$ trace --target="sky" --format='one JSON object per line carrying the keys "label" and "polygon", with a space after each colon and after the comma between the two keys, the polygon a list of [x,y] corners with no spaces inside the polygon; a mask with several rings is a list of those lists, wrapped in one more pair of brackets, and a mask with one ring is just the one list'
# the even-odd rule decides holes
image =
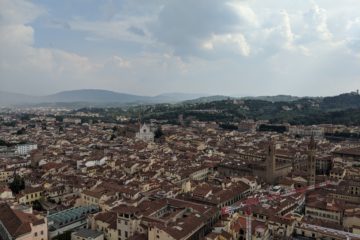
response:
{"label": "sky", "polygon": [[43,95],[71,89],[104,89],[133,94],[150,95],[173,92],[219,94],[237,96],[289,94],[300,96],[327,96],[357,90],[360,86],[360,0],[354,0],[150,0],[66,0],[56,1],[34,0],[0,0],[0,90],[35,95]]}

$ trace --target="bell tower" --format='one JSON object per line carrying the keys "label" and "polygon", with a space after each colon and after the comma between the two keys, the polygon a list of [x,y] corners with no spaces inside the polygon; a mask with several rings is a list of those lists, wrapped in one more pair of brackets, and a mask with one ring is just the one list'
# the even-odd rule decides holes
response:
{"label": "bell tower", "polygon": [[315,185],[316,169],[316,147],[317,149],[316,143],[313,136],[312,135],[310,142],[308,146],[308,152],[307,167],[308,183],[309,187],[311,185]]}
{"label": "bell tower", "polygon": [[272,184],[273,184],[276,178],[275,174],[276,166],[276,158],[275,153],[276,155],[276,149],[274,141],[271,139],[267,147],[266,164],[266,179],[267,183]]}

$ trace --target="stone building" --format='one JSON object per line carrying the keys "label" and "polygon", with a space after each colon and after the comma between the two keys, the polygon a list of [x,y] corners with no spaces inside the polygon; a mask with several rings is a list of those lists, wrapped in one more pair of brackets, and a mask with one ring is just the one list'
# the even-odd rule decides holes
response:
{"label": "stone building", "polygon": [[145,141],[154,141],[154,134],[151,130],[151,129],[148,125],[144,124],[140,127],[138,134],[137,132],[136,135],[136,139],[139,139]]}
{"label": "stone building", "polygon": [[307,166],[308,182],[308,186],[313,185],[315,184],[316,172],[316,145],[315,141],[313,137],[312,136],[308,147],[308,155]]}
{"label": "stone building", "polygon": [[293,159],[282,156],[276,154],[276,146],[274,141],[270,141],[267,147],[266,155],[256,155],[243,153],[239,154],[237,160],[228,160],[223,162],[218,165],[217,169],[220,174],[227,176],[255,176],[264,181],[270,184],[274,184],[278,182],[278,180],[288,175],[292,170],[292,165]]}

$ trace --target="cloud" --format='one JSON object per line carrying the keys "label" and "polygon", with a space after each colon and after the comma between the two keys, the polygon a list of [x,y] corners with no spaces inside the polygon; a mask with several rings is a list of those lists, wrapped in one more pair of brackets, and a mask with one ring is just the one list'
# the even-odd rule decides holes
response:
{"label": "cloud", "polygon": [[231,1],[225,3],[234,9],[238,16],[240,20],[243,24],[246,23],[246,24],[251,26],[254,27],[258,26],[259,22],[258,17],[252,8],[243,1]]}
{"label": "cloud", "polygon": [[327,13],[325,9],[319,7],[317,4],[313,3],[311,8],[309,10],[305,12],[303,17],[304,19],[306,34],[308,39],[306,40],[311,41],[318,40],[331,41],[333,36],[331,32],[329,31],[327,23]]}
{"label": "cloud", "polygon": [[114,62],[115,66],[122,68],[130,68],[131,66],[131,65],[130,61],[126,60],[121,57],[117,56],[113,56],[111,60],[113,64]]}
{"label": "cloud", "polygon": [[356,0],[344,0],[340,2],[301,0],[226,0],[222,1],[214,0],[166,0],[130,0],[99,2],[86,6],[87,11],[82,11],[84,2],[77,2],[71,12],[67,11],[72,5],[72,1],[57,2],[41,1],[41,5],[25,0],[0,0],[0,79],[1,89],[24,92],[47,93],[64,89],[87,88],[102,88],[146,94],[155,94],[168,91],[176,91],[209,92],[223,94],[242,94],[247,95],[289,93],[304,95],[316,95],[345,90],[358,84],[360,48],[360,19],[356,10],[360,8],[360,2]]}
{"label": "cloud", "polygon": [[353,53],[358,57],[360,58],[360,17],[356,17],[355,19],[349,20],[346,26],[346,46],[348,47],[349,51]]}
{"label": "cloud", "polygon": [[144,30],[141,29],[133,26],[129,26],[127,30],[132,33],[137,34],[135,35],[145,36],[145,34]]}
{"label": "cloud", "polygon": [[127,42],[142,43],[140,44],[146,43],[151,44],[151,38],[147,37],[148,33],[141,28],[149,20],[146,18],[138,18],[133,20],[129,19],[125,20],[124,19],[107,21],[103,21],[99,20],[95,21],[91,21],[79,19],[73,20],[69,22],[70,28],[76,31],[86,32],[92,34],[93,37],[102,39],[107,40],[115,40]]}
{"label": "cloud", "polygon": [[0,11],[1,16],[0,33],[0,59],[1,85],[6,89],[18,89],[18,91],[33,91],[40,87],[48,88],[58,84],[59,80],[70,84],[72,80],[83,77],[88,73],[93,71],[100,66],[92,62],[86,57],[73,53],[58,49],[44,48],[38,48],[34,47],[34,28],[28,25],[29,21],[33,21],[42,14],[46,14],[46,11],[41,7],[36,6],[26,1],[17,0],[7,1],[1,1],[2,7]]}
{"label": "cloud", "polygon": [[38,17],[46,13],[46,10],[42,7],[34,4],[28,1],[12,0],[0,0],[0,15],[1,23],[2,25],[15,24],[24,24],[32,22],[34,20]]}
{"label": "cloud", "polygon": [[66,21],[59,20],[53,19],[49,21],[49,27],[56,28],[60,28],[64,29],[71,30],[71,28],[70,24]]}
{"label": "cloud", "polygon": [[156,19],[148,25],[153,38],[160,42],[165,44],[173,50],[176,55],[183,56],[195,54],[199,49],[205,39],[209,39],[213,35],[219,35],[227,33],[236,27],[239,23],[239,17],[235,10],[226,3],[226,1],[208,0],[200,0],[196,1],[186,0],[181,1],[172,0],[166,1]]}
{"label": "cloud", "polygon": [[250,47],[247,42],[245,38],[242,34],[225,34],[221,35],[213,35],[209,40],[204,42],[202,45],[204,49],[209,50],[214,50],[218,46],[222,47],[227,46],[231,52],[232,51],[235,50],[234,49],[238,51],[240,55],[245,56],[249,56],[250,54]]}

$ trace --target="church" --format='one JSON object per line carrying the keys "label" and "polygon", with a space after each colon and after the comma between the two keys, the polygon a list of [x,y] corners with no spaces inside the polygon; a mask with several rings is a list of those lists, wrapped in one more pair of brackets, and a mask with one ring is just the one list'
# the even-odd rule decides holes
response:
{"label": "church", "polygon": [[148,125],[144,123],[145,124],[141,125],[138,133],[136,133],[136,139],[139,139],[147,142],[151,142],[154,141],[154,134],[151,129]]}

